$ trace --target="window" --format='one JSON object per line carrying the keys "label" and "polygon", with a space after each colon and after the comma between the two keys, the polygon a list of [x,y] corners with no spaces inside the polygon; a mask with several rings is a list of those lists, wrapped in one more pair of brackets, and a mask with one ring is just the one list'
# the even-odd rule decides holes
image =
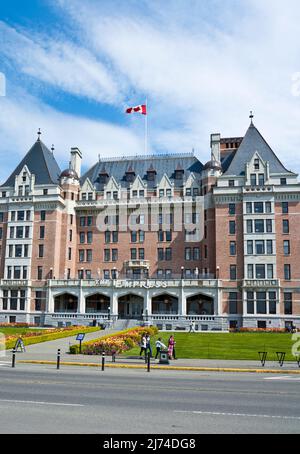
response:
{"label": "window", "polygon": [[273,242],[272,240],[268,240],[266,241],[267,249],[267,253],[268,255],[272,255],[273,253]]}
{"label": "window", "polygon": [[136,260],[137,258],[137,250],[136,248],[132,248],[131,251],[131,260]]}
{"label": "window", "polygon": [[272,233],[273,229],[272,228],[272,224],[273,224],[271,219],[267,219],[266,222],[266,232],[268,233]]}
{"label": "window", "polygon": [[272,206],[271,202],[267,202],[266,201],[265,206],[266,213],[271,213],[272,211]]}
{"label": "window", "polygon": [[4,228],[0,227],[0,240],[2,240],[3,236],[3,229]]}
{"label": "window", "polygon": [[15,248],[15,257],[18,258],[22,257],[22,245],[16,245]]}
{"label": "window", "polygon": [[230,279],[232,280],[236,280],[237,278],[237,269],[236,265],[230,265]]}
{"label": "window", "polygon": [[265,250],[264,241],[262,240],[258,240],[256,241],[255,242],[255,250],[257,255],[261,255],[265,254]]}
{"label": "window", "polygon": [[172,249],[170,248],[166,248],[165,251],[165,260],[169,261],[172,260]]}
{"label": "window", "polygon": [[38,256],[40,258],[44,257],[44,245],[39,245]]}
{"label": "window", "polygon": [[104,249],[104,260],[105,262],[109,262],[110,260],[110,249]]}
{"label": "window", "polygon": [[231,215],[235,215],[236,211],[236,207],[234,203],[230,203],[229,206],[229,214]]}
{"label": "window", "polygon": [[247,214],[251,214],[252,212],[252,203],[250,202],[246,202],[246,212]]}
{"label": "window", "polygon": [[265,178],[264,174],[259,174],[258,177],[258,185],[260,186],[264,186],[265,182]]}
{"label": "window", "polygon": [[282,202],[282,212],[283,214],[287,214],[289,211],[289,206],[288,202]]}
{"label": "window", "polygon": [[140,248],[139,251],[139,258],[140,260],[144,260],[145,258],[145,252],[144,248]]}
{"label": "window", "polygon": [[18,291],[16,290],[11,290],[10,307],[11,310],[17,310],[18,295]]}
{"label": "window", "polygon": [[87,243],[90,244],[93,242],[93,232],[89,231],[87,233]]}
{"label": "window", "polygon": [[235,234],[236,232],[236,225],[235,221],[229,221],[229,233],[231,234]]}
{"label": "window", "polygon": [[284,295],[284,314],[287,315],[291,315],[293,314],[292,299],[292,293],[288,292],[285,292]]}
{"label": "window", "polygon": [[272,279],[274,278],[273,265],[274,264],[267,264],[267,277],[268,279]]}
{"label": "window", "polygon": [[46,211],[42,210],[44,211],[40,211],[40,219],[41,221],[45,221],[46,219]]}
{"label": "window", "polygon": [[16,212],[15,211],[11,211],[11,221],[15,221],[16,217]]}
{"label": "window", "polygon": [[266,298],[266,292],[256,292],[257,309],[257,313],[260,314],[265,314],[267,313]]}
{"label": "window", "polygon": [[260,166],[260,160],[257,158],[255,158],[254,161],[254,168],[255,170],[259,170]]}
{"label": "window", "polygon": [[185,259],[186,261],[190,261],[191,259],[191,248],[185,248]]}
{"label": "window", "polygon": [[253,224],[252,220],[247,220],[246,227],[247,233],[253,233]]}
{"label": "window", "polygon": [[106,244],[110,243],[111,239],[111,232],[109,231],[105,231],[105,242]]}
{"label": "window", "polygon": [[287,179],[285,178],[280,178],[280,185],[286,185],[287,183]]}
{"label": "window", "polygon": [[109,270],[105,270],[103,271],[104,279],[110,279],[110,271]]}
{"label": "window", "polygon": [[165,232],[166,234],[166,241],[170,242],[171,240],[172,242],[172,231],[167,231]]}
{"label": "window", "polygon": [[31,212],[32,211],[28,210],[26,212],[26,221],[30,221],[31,217]]}
{"label": "window", "polygon": [[24,247],[24,256],[25,258],[28,257],[28,252],[29,248],[28,244],[25,244]]}
{"label": "window", "polygon": [[10,239],[14,238],[14,234],[15,228],[14,227],[10,227]]}
{"label": "window", "polygon": [[86,225],[86,218],[84,217],[80,217],[80,226],[83,227]]}
{"label": "window", "polygon": [[29,226],[25,226],[25,238],[29,238],[30,231],[30,227]]}
{"label": "window", "polygon": [[42,280],[43,276],[43,267],[39,266],[37,270],[37,278],[38,280]]}
{"label": "window", "polygon": [[287,280],[291,280],[291,268],[290,264],[285,264],[284,267],[284,279]]}
{"label": "window", "polygon": [[68,260],[72,260],[72,248],[68,248]]}
{"label": "window", "polygon": [[249,255],[253,255],[253,242],[252,240],[248,240],[247,243],[247,254]]}
{"label": "window", "polygon": [[264,220],[256,220],[254,221],[255,225],[255,233],[264,233]]}
{"label": "window", "polygon": [[17,228],[16,226],[16,238],[20,239],[23,238],[23,227],[18,226]]}
{"label": "window", "polygon": [[137,241],[137,231],[132,231],[131,234],[131,241],[132,243],[136,243]]}
{"label": "window", "polygon": [[115,262],[118,260],[118,249],[112,249],[112,261]]}
{"label": "window", "polygon": [[275,291],[271,291],[268,293],[269,299],[269,313],[273,315],[277,314],[276,313],[276,293]]}
{"label": "window", "polygon": [[159,196],[160,198],[164,197],[164,189],[160,189],[159,192]]}
{"label": "window", "polygon": [[87,226],[92,226],[93,222],[93,217],[92,216],[88,216],[87,219]]}
{"label": "window", "polygon": [[257,213],[263,213],[264,211],[264,206],[263,202],[255,202],[254,205],[254,212]]}
{"label": "window", "polygon": [[114,243],[118,243],[118,231],[113,231],[112,234],[112,242]]}
{"label": "window", "polygon": [[236,243],[235,241],[231,241],[230,244],[230,254],[231,256],[235,256],[236,254]]}
{"label": "window", "polygon": [[230,187],[234,187],[235,185],[235,180],[229,180],[228,184],[229,186]]}
{"label": "window", "polygon": [[247,294],[247,313],[250,314],[254,314],[254,292],[252,291],[248,291]]}
{"label": "window", "polygon": [[43,189],[43,195],[48,195],[48,189]]}
{"label": "window", "polygon": [[79,262],[84,262],[85,258],[85,251],[83,250],[79,250]]}
{"label": "window", "polygon": [[289,232],[289,220],[283,220],[282,222],[282,226],[283,232],[284,234],[288,234]]}
{"label": "window", "polygon": [[84,232],[80,232],[79,237],[80,235],[80,244],[84,244],[85,242],[85,233]]}
{"label": "window", "polygon": [[252,264],[248,264],[247,267],[247,273],[248,279],[253,279],[254,277],[254,265]]}
{"label": "window", "polygon": [[162,279],[163,277],[164,279],[164,270],[162,269],[158,269],[157,272],[157,277]]}
{"label": "window", "polygon": [[200,259],[200,250],[197,246],[196,248],[193,248],[193,260],[196,261]]}
{"label": "window", "polygon": [[251,174],[250,177],[250,182],[251,186],[256,186],[256,180],[257,182],[256,175],[257,174]]}
{"label": "window", "polygon": [[163,261],[164,259],[164,250],[162,248],[158,248],[158,261]]}
{"label": "window", "polygon": [[69,230],[69,241],[72,242],[73,236],[73,231],[71,230]]}
{"label": "window", "polygon": [[238,312],[237,302],[237,298],[238,294],[235,292],[230,292],[229,295],[229,314],[237,314]]}
{"label": "window", "polygon": [[256,265],[255,266],[256,274],[256,278],[259,279],[265,279],[265,265],[258,264]]}
{"label": "window", "polygon": [[42,309],[42,300],[43,292],[41,291],[36,291],[35,294],[35,311],[41,311]]}
{"label": "window", "polygon": [[45,228],[44,226],[40,226],[40,239],[44,239],[45,237]]}
{"label": "window", "polygon": [[289,240],[285,240],[284,242],[283,240],[283,249],[284,255],[290,255],[290,242]]}

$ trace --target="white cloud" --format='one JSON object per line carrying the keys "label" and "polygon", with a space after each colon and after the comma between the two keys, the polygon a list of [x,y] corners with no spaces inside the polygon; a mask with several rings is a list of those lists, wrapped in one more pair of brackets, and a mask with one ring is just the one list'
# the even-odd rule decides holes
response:
{"label": "white cloud", "polygon": [[72,146],[78,146],[83,153],[83,163],[85,167],[91,166],[97,162],[99,153],[102,157],[143,154],[144,150],[143,140],[138,138],[134,133],[125,128],[99,121],[94,121],[61,113],[41,103],[37,100],[25,94],[17,99],[0,98],[0,134],[1,138],[0,165],[0,181],[4,181],[8,176],[9,172],[13,171],[17,164],[21,160],[37,138],[36,134],[39,127],[41,128],[43,141],[50,148],[52,143],[55,144],[55,156],[62,168],[68,167],[69,151]]}
{"label": "white cloud", "polygon": [[31,33],[29,38],[25,32],[20,32],[0,21],[0,38],[1,46],[0,53],[13,62],[20,72],[70,93],[100,102],[112,104],[119,102],[122,98],[118,84],[114,79],[112,72],[88,50],[78,46],[71,42],[52,38],[48,36]]}

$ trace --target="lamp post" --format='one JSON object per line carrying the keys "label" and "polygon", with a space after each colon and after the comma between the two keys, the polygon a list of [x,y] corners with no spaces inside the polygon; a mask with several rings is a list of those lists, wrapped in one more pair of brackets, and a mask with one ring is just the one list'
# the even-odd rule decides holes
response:
{"label": "lamp post", "polygon": [[184,266],[181,266],[181,279],[184,279]]}

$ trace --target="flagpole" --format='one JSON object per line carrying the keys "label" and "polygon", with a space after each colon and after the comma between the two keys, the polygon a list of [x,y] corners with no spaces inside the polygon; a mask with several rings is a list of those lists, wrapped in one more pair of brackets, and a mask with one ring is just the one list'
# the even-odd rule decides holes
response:
{"label": "flagpole", "polygon": [[148,149],[148,98],[146,98],[146,107],[145,124],[145,155],[147,155]]}

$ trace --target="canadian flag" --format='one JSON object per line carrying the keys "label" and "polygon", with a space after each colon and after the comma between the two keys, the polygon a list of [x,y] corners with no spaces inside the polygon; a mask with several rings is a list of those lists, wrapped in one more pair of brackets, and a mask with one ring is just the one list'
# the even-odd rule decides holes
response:
{"label": "canadian flag", "polygon": [[130,114],[133,113],[140,113],[144,115],[147,115],[147,112],[146,105],[141,105],[134,107],[130,107],[126,109],[126,113]]}

